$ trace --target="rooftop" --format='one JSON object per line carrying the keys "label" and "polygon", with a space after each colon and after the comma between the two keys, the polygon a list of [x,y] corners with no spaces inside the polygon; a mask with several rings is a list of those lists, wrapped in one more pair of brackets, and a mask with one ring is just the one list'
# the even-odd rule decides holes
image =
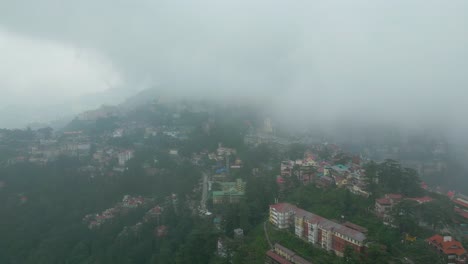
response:
{"label": "rooftop", "polygon": [[270,205],[270,208],[272,208],[279,212],[284,212],[299,209],[296,206],[289,203],[278,203],[276,204]]}
{"label": "rooftop", "polygon": [[368,229],[364,227],[358,225],[347,221],[348,222],[343,223],[343,225],[354,230],[364,233],[367,233],[368,231]]}
{"label": "rooftop", "polygon": [[430,202],[433,200],[431,197],[425,196],[424,197],[410,198],[407,199],[412,200],[418,202],[420,204]]}
{"label": "rooftop", "polygon": [[465,250],[460,242],[450,237],[444,237],[440,235],[437,234],[427,239],[428,242],[441,248],[446,255],[455,255],[460,256],[466,254],[466,250]]}
{"label": "rooftop", "polygon": [[295,264],[312,264],[312,263],[297,255],[294,255],[296,256],[292,256],[294,257],[292,258]]}
{"label": "rooftop", "polygon": [[453,200],[453,202],[464,207],[468,208],[468,202],[462,199],[458,198],[457,198]]}
{"label": "rooftop", "polygon": [[270,250],[265,253],[272,259],[281,264],[293,264],[292,262],[288,261],[280,256],[281,255],[276,254],[274,251]]}
{"label": "rooftop", "polygon": [[385,197],[391,199],[401,199],[403,198],[402,194],[386,194]]}
{"label": "rooftop", "polygon": [[274,248],[276,252],[279,251],[281,251],[288,255],[292,256],[296,254],[295,252],[277,243],[275,243]]}
{"label": "rooftop", "polygon": [[383,205],[390,205],[392,204],[390,199],[386,198],[379,198],[381,199],[376,199],[376,203]]}

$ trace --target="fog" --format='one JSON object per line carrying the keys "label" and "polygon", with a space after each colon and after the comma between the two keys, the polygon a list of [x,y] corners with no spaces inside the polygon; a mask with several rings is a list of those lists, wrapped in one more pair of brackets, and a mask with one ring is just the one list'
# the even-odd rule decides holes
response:
{"label": "fog", "polygon": [[[324,126],[345,120],[352,123],[394,124],[407,128],[444,128],[447,134],[459,137],[468,131],[465,115],[468,96],[468,2],[463,0],[441,1],[370,0],[338,1],[249,1],[245,0],[231,1],[148,1],[109,0],[55,1],[51,0],[19,1],[0,0],[0,88],[2,105],[22,105],[31,103],[47,105],[111,89],[135,92],[145,87],[154,86],[177,95],[214,97],[228,100],[232,97],[249,99],[265,105],[286,123],[316,126]],[[2,122],[12,113],[0,107]]]}

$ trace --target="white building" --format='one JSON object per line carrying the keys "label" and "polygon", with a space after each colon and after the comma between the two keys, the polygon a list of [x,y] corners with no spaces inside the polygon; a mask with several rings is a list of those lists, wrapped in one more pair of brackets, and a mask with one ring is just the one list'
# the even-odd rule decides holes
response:
{"label": "white building", "polygon": [[125,150],[125,151],[118,153],[118,162],[120,166],[125,166],[125,165],[128,161],[134,157],[134,154],[133,150]]}
{"label": "white building", "polygon": [[295,206],[291,204],[287,203],[277,203],[279,204],[270,205],[270,216],[269,220],[272,224],[278,228],[282,229],[286,229],[294,225],[293,221],[292,223],[293,216],[298,208]]}

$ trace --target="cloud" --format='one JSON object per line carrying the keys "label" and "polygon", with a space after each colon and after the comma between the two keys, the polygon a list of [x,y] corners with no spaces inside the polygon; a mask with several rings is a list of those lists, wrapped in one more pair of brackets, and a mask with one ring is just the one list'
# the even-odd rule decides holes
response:
{"label": "cloud", "polygon": [[1,60],[0,67],[0,91],[2,95],[0,101],[4,105],[12,104],[33,105],[56,103],[84,94],[96,92],[108,89],[108,85],[117,85],[122,82],[122,78],[115,70],[110,62],[95,52],[78,48],[78,47],[50,40],[31,37],[14,33],[0,28],[0,56]]}
{"label": "cloud", "polygon": [[[26,1],[17,0],[0,3],[0,23],[13,32],[32,39],[46,39],[55,43],[67,43],[98,54],[97,64],[103,73],[117,71],[129,89],[157,83],[176,94],[228,97],[248,97],[270,106],[281,115],[289,117],[307,114],[307,123],[318,120],[332,122],[344,119],[366,122],[374,121],[417,126],[442,125],[452,130],[468,127],[464,119],[464,107],[468,102],[468,33],[468,2],[464,0],[442,1],[431,0],[419,1],[394,0],[316,1],[243,0],[233,1],[200,0],[196,1],[148,1],[104,0],[60,1],[48,0]],[[94,85],[80,84],[74,90]],[[96,73],[91,79],[98,81],[100,75]]]}

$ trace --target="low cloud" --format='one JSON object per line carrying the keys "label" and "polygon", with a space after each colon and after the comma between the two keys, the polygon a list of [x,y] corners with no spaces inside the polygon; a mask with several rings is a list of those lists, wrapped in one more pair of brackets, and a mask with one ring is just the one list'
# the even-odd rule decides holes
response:
{"label": "low cloud", "polygon": [[[74,88],[65,93],[56,93],[63,97],[81,90],[87,91],[104,89],[105,80],[123,80],[125,88],[131,90],[156,84],[174,94],[193,95],[228,98],[248,98],[268,106],[280,116],[299,124],[335,123],[341,120],[358,123],[385,123],[408,127],[444,127],[450,133],[468,131],[468,125],[464,116],[464,106],[468,104],[468,33],[468,2],[463,0],[443,1],[429,0],[423,1],[387,0],[323,1],[215,1],[211,0],[187,1],[129,1],[117,0],[56,2],[52,0],[23,1],[19,0],[0,4],[0,25],[17,34],[33,40],[47,39],[53,43],[69,43],[63,49],[71,51],[55,66],[75,60],[76,46],[93,58],[84,69],[79,67],[74,74],[55,82],[57,88],[73,78]],[[22,89],[21,78],[12,77],[14,90],[33,91],[38,88]],[[29,84],[41,83],[42,77],[52,75],[46,72],[30,79]],[[39,56],[31,65],[43,64],[49,56]]]}
{"label": "low cloud", "polygon": [[71,45],[49,40],[26,36],[10,32],[0,28],[0,88],[1,95],[0,100],[1,105],[44,105],[58,103],[80,95],[107,90],[109,85],[117,85],[122,82],[122,78],[115,70],[110,62],[98,54],[88,50],[83,50]]}

